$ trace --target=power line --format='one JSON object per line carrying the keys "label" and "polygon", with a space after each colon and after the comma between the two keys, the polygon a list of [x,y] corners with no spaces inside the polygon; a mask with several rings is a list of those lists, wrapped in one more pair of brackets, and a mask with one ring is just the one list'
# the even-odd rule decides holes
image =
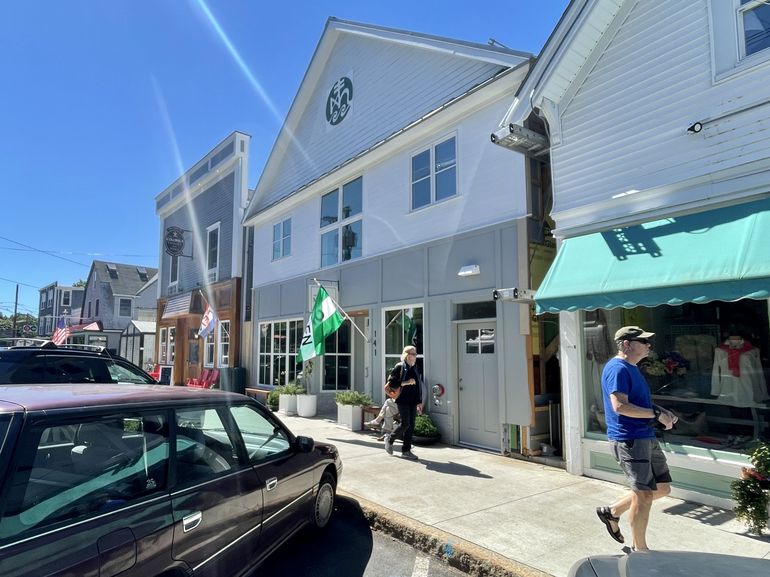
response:
{"label": "power line", "polygon": [[[44,253],[52,256],[64,254],[73,255],[78,255],[94,257],[122,257],[145,258],[153,258],[157,255],[141,254],[122,254],[106,253],[88,252],[66,251],[43,250]],[[21,252],[32,252],[37,251],[37,249],[31,248],[0,247],[0,250],[16,251]]]}
{"label": "power line", "polygon": [[17,241],[8,238],[0,235],[0,238],[7,241],[18,245],[24,247],[33,251],[42,253],[55,258],[83,266],[90,269],[90,265],[67,258],[59,255],[51,251],[47,251],[33,247]]}
{"label": "power line", "polygon": [[17,284],[38,290],[40,289],[40,287],[31,285],[20,281],[9,279],[0,276],[0,280],[8,282],[13,284]]}

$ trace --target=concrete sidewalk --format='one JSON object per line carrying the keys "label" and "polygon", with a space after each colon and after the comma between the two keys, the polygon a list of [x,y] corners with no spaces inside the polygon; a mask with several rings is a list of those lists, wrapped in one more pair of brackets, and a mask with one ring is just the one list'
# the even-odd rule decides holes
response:
{"label": "concrete sidewalk", "polygon": [[[414,462],[400,458],[400,443],[396,443],[394,456],[388,456],[373,432],[351,432],[326,419],[279,416],[293,432],[338,446],[344,467],[338,490],[358,500],[374,527],[389,532],[423,549],[451,559],[464,570],[479,575],[566,576],[574,561],[590,555],[613,555],[622,553],[621,546],[613,540],[595,514],[595,506],[608,504],[626,489],[622,485],[571,475],[560,469],[475,450],[441,445],[413,448],[420,461]],[[698,551],[770,559],[770,537],[749,536],[730,511],[669,498],[654,502],[647,541],[653,549]],[[621,529],[629,542],[630,530],[626,519],[621,520]]]}

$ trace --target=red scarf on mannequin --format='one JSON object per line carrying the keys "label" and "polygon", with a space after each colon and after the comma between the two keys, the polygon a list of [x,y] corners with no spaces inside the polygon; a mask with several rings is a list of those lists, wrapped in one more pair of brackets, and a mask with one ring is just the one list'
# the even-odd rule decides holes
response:
{"label": "red scarf on mannequin", "polygon": [[728,355],[728,367],[734,377],[740,377],[740,356],[753,348],[751,344],[748,341],[744,340],[742,346],[738,347],[733,347],[728,344],[723,344],[718,347],[726,351]]}

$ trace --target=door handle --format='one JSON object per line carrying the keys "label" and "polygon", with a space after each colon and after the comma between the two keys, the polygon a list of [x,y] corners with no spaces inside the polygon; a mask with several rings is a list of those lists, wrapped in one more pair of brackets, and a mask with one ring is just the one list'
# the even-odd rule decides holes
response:
{"label": "door handle", "polygon": [[278,480],[275,476],[274,478],[268,479],[266,483],[266,491],[270,491],[276,487],[278,483]]}
{"label": "door handle", "polygon": [[183,532],[188,532],[194,529],[201,523],[202,519],[202,512],[196,512],[192,514],[184,517],[182,521],[183,523]]}

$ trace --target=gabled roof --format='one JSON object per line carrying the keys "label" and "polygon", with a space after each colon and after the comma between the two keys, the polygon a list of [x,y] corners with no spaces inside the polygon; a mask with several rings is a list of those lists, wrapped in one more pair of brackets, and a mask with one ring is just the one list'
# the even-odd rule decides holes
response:
{"label": "gabled roof", "polygon": [[511,127],[521,127],[534,109],[539,109],[548,122],[552,130],[551,144],[556,144],[553,135],[558,124],[557,104],[561,110],[572,96],[593,66],[612,36],[611,32],[617,28],[628,11],[635,3],[628,0],[572,0],[563,14],[524,81],[519,87],[511,107],[502,120],[492,139],[506,147],[506,140],[515,143],[517,135]]}
{"label": "gabled roof", "polygon": [[467,86],[463,91],[468,92],[504,72],[530,62],[534,55],[499,46],[474,43],[437,36],[341,20],[331,17],[328,21],[282,127],[277,137],[260,178],[250,199],[244,218],[244,223],[264,210],[286,198],[365,153],[448,103],[458,98],[459,94],[445,94],[443,99],[426,110],[415,108],[413,117],[393,123],[386,128],[365,135],[358,146],[324,162],[316,158],[306,159],[313,169],[287,183],[285,177],[292,170],[285,165],[287,152],[300,145],[296,134],[302,129],[302,119],[312,99],[320,88],[327,68],[336,48],[344,40],[355,39],[362,43],[369,41],[383,42],[385,46],[405,48],[425,54],[426,58],[439,55],[446,58],[456,58],[458,62],[473,63],[477,68],[474,83]]}
{"label": "gabled roof", "polygon": [[134,296],[138,294],[142,288],[151,281],[152,277],[157,276],[157,269],[129,264],[125,264],[102,261],[93,261],[89,281],[91,280],[91,276],[95,274],[99,282],[110,283],[112,295],[129,295]]}

